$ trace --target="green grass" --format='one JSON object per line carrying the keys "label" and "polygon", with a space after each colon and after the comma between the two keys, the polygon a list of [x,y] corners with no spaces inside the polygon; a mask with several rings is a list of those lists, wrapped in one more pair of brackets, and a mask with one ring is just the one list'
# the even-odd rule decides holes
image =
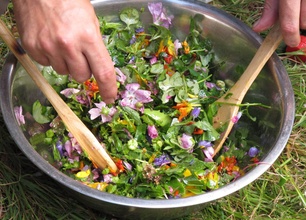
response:
{"label": "green grass", "polygon": [[[267,172],[254,182],[237,192],[208,205],[205,209],[183,218],[180,220],[222,219],[305,219],[306,213],[306,80],[306,65],[301,63],[294,63],[284,54],[279,53],[288,73],[294,89],[296,104],[296,113],[294,127],[286,147],[284,151],[276,162]],[[7,131],[0,113],[0,219],[99,219],[109,220],[113,219],[103,214],[85,207],[71,198],[59,185],[37,169],[18,149]],[[259,17],[262,10],[263,0],[220,0],[211,2],[212,4],[232,14],[251,26]],[[8,51],[4,44],[0,42],[0,71]],[[10,14],[8,12],[5,17],[8,24],[15,30]]]}

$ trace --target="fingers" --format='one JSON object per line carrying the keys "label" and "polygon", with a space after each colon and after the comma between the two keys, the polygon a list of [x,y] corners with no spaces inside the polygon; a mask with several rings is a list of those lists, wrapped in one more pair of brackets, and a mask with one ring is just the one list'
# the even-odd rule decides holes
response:
{"label": "fingers", "polygon": [[278,17],[279,5],[279,1],[277,0],[266,0],[264,6],[263,12],[261,17],[253,26],[253,30],[257,32],[261,32],[268,29],[269,28],[277,21]]}
{"label": "fingers", "polygon": [[302,0],[301,3],[300,18],[300,25],[301,29],[306,29],[306,0]]}
{"label": "fingers", "polygon": [[85,55],[87,58],[91,71],[95,78],[99,87],[99,90],[104,102],[108,104],[113,103],[117,96],[117,89],[116,76],[113,63],[104,44],[103,43],[101,35],[100,38],[97,42],[101,42],[99,44],[95,45],[90,49],[90,48],[85,51]]}
{"label": "fingers", "polygon": [[282,31],[283,39],[287,45],[292,47],[297,46],[300,42],[300,20],[301,4],[301,0],[282,0],[281,2],[280,0],[279,11],[280,24]]}

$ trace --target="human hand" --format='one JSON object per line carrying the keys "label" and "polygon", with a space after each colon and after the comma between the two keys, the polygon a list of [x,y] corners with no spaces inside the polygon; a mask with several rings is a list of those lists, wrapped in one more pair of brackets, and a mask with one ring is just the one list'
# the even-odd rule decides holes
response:
{"label": "human hand", "polygon": [[22,44],[27,53],[36,61],[41,64],[47,66],[51,65],[58,74],[70,74],[73,78],[79,82],[83,82],[90,78],[92,73],[98,84],[100,92],[104,102],[111,103],[115,100],[117,93],[116,77],[112,60],[103,42],[99,27],[99,23],[93,8],[89,0],[17,0],[13,0],[15,17]]}
{"label": "human hand", "polygon": [[300,29],[306,29],[306,1],[300,0],[266,0],[264,6],[263,14],[259,20],[254,24],[253,29],[254,31],[259,32],[263,31],[271,27],[278,20],[279,20],[282,31],[284,41],[287,45],[292,47],[297,46],[300,42]]}

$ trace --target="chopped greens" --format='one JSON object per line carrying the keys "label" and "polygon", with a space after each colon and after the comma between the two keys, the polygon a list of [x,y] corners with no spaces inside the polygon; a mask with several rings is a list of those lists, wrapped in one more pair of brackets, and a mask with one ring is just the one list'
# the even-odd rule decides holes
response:
{"label": "chopped greens", "polygon": [[[55,167],[74,179],[81,181],[90,187],[107,192],[129,197],[167,199],[191,196],[219,188],[245,173],[238,162],[248,160],[252,163],[258,163],[259,147],[248,141],[248,130],[244,128],[235,130],[229,138],[220,154],[213,158],[214,153],[213,144],[220,136],[221,131],[213,129],[212,120],[218,106],[213,102],[227,91],[225,82],[214,79],[211,65],[214,60],[214,54],[209,40],[201,36],[201,28],[194,18],[190,18],[190,33],[182,40],[177,39],[170,31],[173,17],[160,3],[149,3],[148,8],[154,18],[152,23],[146,30],[140,19],[142,11],[134,8],[127,8],[118,15],[118,22],[109,22],[103,17],[99,17],[104,41],[115,65],[119,93],[115,104],[106,105],[101,98],[96,81],[93,77],[82,84],[56,74],[50,66],[43,69],[43,74],[71,108],[94,133],[113,158],[120,173],[113,173],[108,169],[99,169],[90,160],[72,135],[67,130],[51,106],[45,106],[38,101],[33,104],[31,113],[25,117],[25,124],[21,109],[17,110],[20,125],[26,126],[33,147]],[[240,119],[240,114],[234,120]]]}

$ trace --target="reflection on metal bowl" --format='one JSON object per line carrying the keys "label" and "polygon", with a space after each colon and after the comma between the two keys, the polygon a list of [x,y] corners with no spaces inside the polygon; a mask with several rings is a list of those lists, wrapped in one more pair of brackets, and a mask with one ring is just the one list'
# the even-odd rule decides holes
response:
{"label": "reflection on metal bowl", "polygon": [[[270,167],[282,152],[289,137],[294,119],[294,97],[289,78],[279,58],[274,54],[265,67],[245,98],[245,102],[259,102],[271,106],[271,108],[262,110],[255,109],[253,113],[261,123],[255,124],[246,121],[240,126],[256,126],[258,135],[257,139],[264,148],[264,154],[262,158],[262,163],[253,168],[243,176],[231,183],[216,190],[199,195],[185,198],[162,200],[127,198],[99,191],[88,187],[66,176],[52,166],[34,150],[18,125],[13,112],[13,107],[16,97],[28,104],[32,103],[36,100],[44,98],[27,74],[20,68],[15,58],[10,54],[3,68],[1,83],[1,106],[4,119],[11,134],[18,146],[34,164],[48,175],[61,184],[77,199],[89,206],[106,213],[120,218],[139,219],[166,219],[179,217],[204,208],[206,204],[221,198],[237,191],[254,181]],[[173,34],[179,37],[187,35],[190,16],[196,16],[203,29],[203,34],[211,40],[217,60],[226,60],[222,69],[218,70],[218,78],[223,79],[229,79],[235,82],[240,75],[232,74],[237,65],[246,67],[260,44],[261,38],[242,22],[222,11],[200,1],[164,0],[163,3],[175,17],[172,30]],[[126,7],[146,8],[148,2],[143,0],[125,1],[97,0],[92,2],[98,15],[107,16],[111,19]],[[151,22],[149,12],[145,9],[142,19],[147,23]]]}

